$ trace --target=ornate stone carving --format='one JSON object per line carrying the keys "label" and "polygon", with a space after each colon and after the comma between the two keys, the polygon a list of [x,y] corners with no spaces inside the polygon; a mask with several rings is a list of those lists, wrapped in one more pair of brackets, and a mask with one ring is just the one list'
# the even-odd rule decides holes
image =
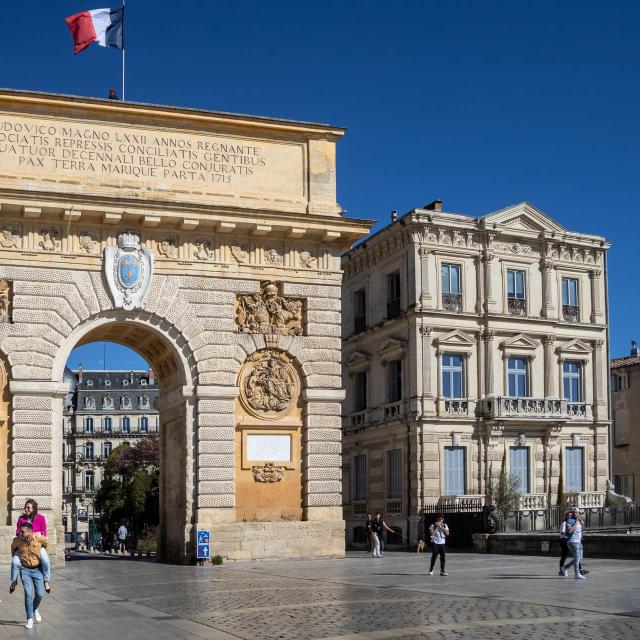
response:
{"label": "ornate stone carving", "polygon": [[150,402],[149,397],[145,394],[139,397],[139,408],[142,409],[148,409],[150,406]]}
{"label": "ornate stone carving", "polygon": [[98,252],[99,244],[94,235],[88,232],[86,232],[79,236],[79,245],[80,249],[89,254],[93,254]]}
{"label": "ornate stone carving", "polygon": [[269,483],[278,482],[282,480],[284,476],[284,467],[275,465],[271,461],[262,466],[253,466],[252,471],[254,479],[257,482]]}
{"label": "ornate stone carving", "polygon": [[129,396],[127,395],[123,395],[120,402],[120,408],[124,409],[131,408],[131,400]]}
{"label": "ornate stone carving", "polygon": [[249,256],[248,245],[243,242],[238,242],[235,244],[233,244],[229,247],[231,254],[236,261],[243,264],[249,262]]}
{"label": "ornate stone carving", "polygon": [[303,305],[301,300],[297,299],[285,298],[279,295],[278,286],[273,282],[269,281],[262,283],[260,294],[240,295],[237,299],[237,310],[236,321],[240,332],[257,333],[276,333],[282,335],[302,335],[303,331],[302,322]]}
{"label": "ornate stone carving", "polygon": [[524,433],[520,433],[514,440],[513,442],[514,446],[519,447],[525,447],[527,444],[527,439],[525,434]]}
{"label": "ornate stone carving", "polygon": [[13,248],[18,246],[18,236],[11,229],[4,227],[6,228],[0,229],[0,246],[3,248]]}
{"label": "ornate stone carving", "polygon": [[172,239],[166,239],[157,244],[157,249],[159,254],[169,259],[175,259],[178,254],[178,250],[174,243]]}
{"label": "ornate stone carving", "polygon": [[508,243],[506,242],[494,242],[492,246],[494,250],[517,255],[532,255],[533,251],[532,247],[528,245],[515,242]]}
{"label": "ornate stone carving", "polygon": [[195,243],[195,250],[193,254],[194,259],[202,261],[208,261],[212,257],[213,253],[210,242],[203,240]]}
{"label": "ornate stone carving", "polygon": [[290,358],[285,352],[273,349],[266,349],[256,352],[248,357],[240,373],[240,399],[245,409],[254,416],[265,419],[277,419],[289,413],[297,401],[299,393],[299,378]]}
{"label": "ornate stone carving", "polygon": [[310,269],[315,269],[317,266],[317,258],[308,251],[302,251],[300,254],[300,260],[303,266]]}
{"label": "ornate stone carving", "polygon": [[0,280],[0,324],[5,323],[11,322],[10,307],[12,290],[11,283],[5,280]]}
{"label": "ornate stone carving", "polygon": [[264,263],[273,266],[282,266],[283,262],[282,256],[280,254],[276,249],[272,248],[264,251],[263,257]]}
{"label": "ornate stone carving", "polygon": [[86,396],[84,400],[84,408],[87,409],[95,409],[95,399],[90,396]]}
{"label": "ornate stone carving", "polygon": [[41,233],[42,238],[39,243],[40,248],[45,251],[51,252],[56,250],[58,248],[59,242],[57,237],[58,233],[56,230],[42,230]]}
{"label": "ornate stone carving", "polygon": [[102,403],[102,408],[105,409],[113,409],[114,407],[113,398],[110,394],[106,394],[103,398]]}

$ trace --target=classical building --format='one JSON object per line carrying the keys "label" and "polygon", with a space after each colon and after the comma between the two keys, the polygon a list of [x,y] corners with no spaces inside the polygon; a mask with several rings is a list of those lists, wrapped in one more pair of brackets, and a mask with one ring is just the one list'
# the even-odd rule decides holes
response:
{"label": "classical building", "polygon": [[636,342],[632,341],[630,354],[625,357],[611,359],[611,402],[613,426],[612,459],[612,474],[616,492],[637,502],[640,497],[640,353]]}
{"label": "classical building", "polygon": [[212,553],[235,559],[343,554],[344,548],[341,483],[341,253],[369,230],[370,223],[346,218],[336,199],[335,149],[344,129],[327,125],[115,101],[2,90],[0,98],[0,460],[6,471],[0,474],[0,518],[7,539],[27,497],[36,498],[48,519],[54,550],[63,533],[63,401],[70,385],[64,380],[65,365],[73,347],[95,341],[115,342],[136,349],[157,374],[161,448],[159,558],[183,563],[193,559],[197,529],[211,530]]}
{"label": "classical building", "polygon": [[112,450],[124,443],[133,445],[141,437],[159,432],[159,414],[156,408],[159,390],[153,370],[138,371],[84,370],[80,367],[77,371],[65,370],[64,381],[70,386],[63,405],[63,507],[62,514],[65,534],[88,533],[90,519],[99,514],[95,511],[94,502],[95,494],[103,479],[104,463]]}
{"label": "classical building", "polygon": [[604,501],[609,469],[608,449],[606,255],[609,244],[604,238],[571,232],[527,202],[480,217],[445,213],[439,201],[412,211],[344,254],[343,338],[344,344],[343,479],[344,513],[348,526],[348,543],[360,537],[364,514],[378,510],[411,541],[416,538],[417,514],[427,505],[467,501],[482,505],[491,478],[496,478],[503,469],[519,478],[519,508],[539,508],[559,502],[583,506],[600,505]]}

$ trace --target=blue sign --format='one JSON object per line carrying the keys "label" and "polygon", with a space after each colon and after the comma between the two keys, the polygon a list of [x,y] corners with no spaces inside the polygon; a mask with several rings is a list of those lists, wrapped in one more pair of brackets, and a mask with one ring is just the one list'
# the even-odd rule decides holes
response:
{"label": "blue sign", "polygon": [[200,544],[209,544],[210,540],[210,534],[209,530],[198,530],[197,535],[197,543]]}
{"label": "blue sign", "polygon": [[198,544],[197,547],[197,559],[208,559],[209,557],[209,544]]}
{"label": "blue sign", "polygon": [[119,261],[118,270],[119,278],[123,286],[127,288],[131,288],[135,286],[139,280],[141,268],[141,262],[138,256],[133,254],[124,254]]}

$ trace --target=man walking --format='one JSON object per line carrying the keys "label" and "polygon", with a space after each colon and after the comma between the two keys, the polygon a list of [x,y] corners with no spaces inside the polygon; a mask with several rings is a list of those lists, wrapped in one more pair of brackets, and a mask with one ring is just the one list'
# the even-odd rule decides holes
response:
{"label": "man walking", "polygon": [[386,531],[391,532],[395,531],[392,528],[388,527],[381,513],[376,513],[376,519],[379,524],[379,529],[378,534],[380,549],[380,555],[382,555],[384,550],[385,543],[384,538],[384,532]]}
{"label": "man walking", "polygon": [[568,545],[573,557],[572,561],[563,567],[563,575],[568,577],[568,569],[573,565],[575,578],[576,579],[586,580],[585,576],[580,571],[580,566],[583,556],[582,535],[583,527],[583,523],[580,517],[580,510],[575,506],[572,512],[572,518],[567,523],[566,530],[568,537]]}
{"label": "man walking", "polygon": [[20,574],[23,585],[25,597],[25,608],[27,619],[25,626],[28,630],[33,628],[34,620],[39,623],[42,619],[38,609],[44,595],[44,579],[40,564],[41,547],[48,548],[47,539],[42,536],[36,537],[33,532],[33,525],[29,522],[24,522],[21,526],[21,533],[13,541],[11,547],[12,554],[17,552],[20,559]]}
{"label": "man walking", "polygon": [[437,557],[440,556],[440,576],[448,576],[445,570],[445,564],[446,556],[445,552],[446,538],[449,534],[449,529],[444,521],[444,517],[442,514],[438,514],[436,518],[436,522],[430,526],[430,531],[433,548],[430,564],[429,575],[433,575],[433,571]]}
{"label": "man walking", "polygon": [[119,553],[126,553],[126,541],[128,532],[126,527],[123,522],[119,528],[117,533],[118,537],[119,545]]}

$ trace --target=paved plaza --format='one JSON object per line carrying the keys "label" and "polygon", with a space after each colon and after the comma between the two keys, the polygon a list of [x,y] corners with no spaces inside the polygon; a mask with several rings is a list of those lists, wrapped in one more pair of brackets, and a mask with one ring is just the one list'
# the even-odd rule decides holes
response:
{"label": "paved plaza", "polygon": [[[579,582],[557,576],[557,560],[550,558],[462,554],[448,555],[449,577],[427,576],[427,556],[388,551],[380,561],[353,551],[346,559],[297,561],[194,567],[160,565],[149,561],[84,555],[76,556],[65,568],[55,572],[52,592],[41,607],[44,622],[32,631],[25,631],[22,586],[12,595],[4,588],[0,608],[0,638],[40,637],[49,640],[89,637],[95,640],[116,639],[261,640],[292,639],[355,640],[427,638],[434,639],[557,638],[568,634],[589,640],[607,638],[640,638],[640,562],[618,560],[588,560],[589,580]],[[8,571],[2,571],[3,584],[8,587]]]}

